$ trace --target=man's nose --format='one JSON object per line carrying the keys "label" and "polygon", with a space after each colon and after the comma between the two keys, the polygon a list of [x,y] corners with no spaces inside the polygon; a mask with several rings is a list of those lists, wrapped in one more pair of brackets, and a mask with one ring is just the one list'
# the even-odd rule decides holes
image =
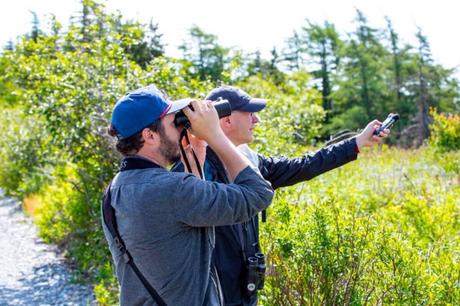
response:
{"label": "man's nose", "polygon": [[254,113],[252,115],[252,121],[253,123],[257,123],[260,122],[260,118]]}

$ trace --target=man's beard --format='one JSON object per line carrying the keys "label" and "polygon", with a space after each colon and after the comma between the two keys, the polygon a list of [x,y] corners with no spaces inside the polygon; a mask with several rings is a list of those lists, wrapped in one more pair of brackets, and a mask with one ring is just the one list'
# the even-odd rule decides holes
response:
{"label": "man's beard", "polygon": [[164,159],[169,163],[167,164],[171,164],[175,163],[180,160],[180,153],[178,143],[175,142],[170,139],[166,134],[163,128],[162,127],[159,131],[160,139],[160,143],[159,152]]}

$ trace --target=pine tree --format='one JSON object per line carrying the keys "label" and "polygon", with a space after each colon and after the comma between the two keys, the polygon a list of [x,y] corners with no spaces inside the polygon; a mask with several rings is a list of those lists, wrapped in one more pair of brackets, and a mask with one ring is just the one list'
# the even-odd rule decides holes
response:
{"label": "pine tree", "polygon": [[400,105],[402,100],[401,95],[401,89],[403,85],[402,82],[402,70],[401,55],[400,57],[401,52],[399,48],[399,38],[393,27],[391,20],[386,16],[387,25],[387,29],[389,33],[390,37],[391,45],[391,49],[393,60],[394,80],[395,104]]}
{"label": "pine tree", "polygon": [[193,70],[191,73],[198,76],[201,80],[205,80],[209,79],[213,81],[217,81],[223,79],[223,73],[228,63],[228,58],[229,49],[222,47],[219,43],[216,35],[207,33],[195,25],[189,30],[190,39],[182,44],[178,49],[182,50],[184,59],[193,64]]}
{"label": "pine tree", "polygon": [[7,43],[4,48],[4,50],[9,51],[13,51],[14,49],[14,44],[12,40],[10,38],[7,42]]}
{"label": "pine tree", "polygon": [[148,47],[150,51],[152,58],[163,56],[165,51],[164,50],[164,44],[162,41],[163,34],[159,34],[159,27],[158,23],[154,23],[152,19],[151,19],[149,24],[148,26],[147,37]]}
{"label": "pine tree", "polygon": [[303,27],[303,34],[306,47],[306,51],[310,57],[312,66],[314,69],[312,72],[314,78],[320,80],[320,88],[322,93],[323,107],[326,112],[326,122],[328,122],[332,108],[332,102],[331,95],[333,86],[332,81],[333,76],[336,72],[340,59],[340,55],[339,53],[342,43],[336,30],[334,25],[326,21],[323,26],[309,22],[308,20],[308,26]]}
{"label": "pine tree", "polygon": [[429,85],[429,80],[428,71],[429,67],[433,62],[430,47],[426,37],[423,34],[420,28],[419,28],[416,35],[419,43],[418,50],[418,88],[419,90],[417,102],[418,110],[417,118],[418,126],[418,141],[417,145],[421,145],[425,139],[429,136],[429,119],[428,110],[430,104]]}
{"label": "pine tree", "polygon": [[355,21],[357,26],[355,31],[349,34],[349,38],[341,52],[342,59],[338,75],[337,89],[332,96],[337,104],[336,111],[339,111],[341,117],[348,119],[341,121],[346,125],[353,128],[364,125],[367,122],[375,118],[381,118],[387,115],[388,105],[392,99],[387,87],[388,71],[387,64],[390,54],[385,48],[380,41],[381,32],[376,29],[369,26],[366,18],[362,12],[357,9],[357,15]]}
{"label": "pine tree", "polygon": [[36,13],[35,12],[31,12],[32,16],[32,27],[30,35],[30,38],[35,42],[37,42],[38,39],[41,34],[43,34],[43,33],[40,29],[40,24],[39,19]]}
{"label": "pine tree", "polygon": [[305,59],[304,57],[306,52],[305,49],[304,42],[297,31],[294,31],[293,36],[287,39],[286,44],[287,42],[287,47],[283,51],[283,61],[286,65],[288,71],[298,71],[305,63]]}

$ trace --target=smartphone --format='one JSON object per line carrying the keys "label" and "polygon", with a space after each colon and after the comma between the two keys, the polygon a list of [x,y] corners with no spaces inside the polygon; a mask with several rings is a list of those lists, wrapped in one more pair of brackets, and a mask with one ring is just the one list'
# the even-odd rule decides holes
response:
{"label": "smartphone", "polygon": [[386,119],[384,121],[380,127],[375,130],[373,134],[375,135],[379,135],[380,133],[381,132],[386,129],[390,129],[393,125],[399,118],[399,115],[394,113],[390,113]]}

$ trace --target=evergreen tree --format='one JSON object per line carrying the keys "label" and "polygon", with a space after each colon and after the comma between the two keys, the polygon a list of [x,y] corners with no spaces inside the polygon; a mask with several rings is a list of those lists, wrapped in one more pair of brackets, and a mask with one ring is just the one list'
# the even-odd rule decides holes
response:
{"label": "evergreen tree", "polygon": [[90,15],[90,8],[91,4],[96,4],[89,0],[82,0],[81,5],[82,3],[82,9],[80,18],[81,30],[81,40],[84,42],[89,42],[91,39],[90,34],[89,36],[90,30],[89,28],[91,24]]}
{"label": "evergreen tree", "polygon": [[288,71],[298,71],[305,63],[305,53],[306,53],[305,49],[304,42],[298,32],[295,30],[293,36],[287,39],[286,44],[287,42],[287,47],[283,51],[283,61],[286,65]]}
{"label": "evergreen tree", "polygon": [[14,49],[14,44],[12,40],[10,39],[9,39],[6,44],[4,48],[4,50],[9,51],[13,51]]}
{"label": "evergreen tree", "polygon": [[279,70],[278,66],[279,64],[282,60],[279,55],[277,50],[274,46],[270,52],[271,56],[271,57],[267,71],[265,71],[265,75],[266,77],[271,79],[274,83],[278,85],[283,83],[284,79],[284,74]]}
{"label": "evergreen tree", "polygon": [[401,102],[401,90],[403,85],[402,82],[402,68],[401,55],[400,57],[401,52],[399,48],[399,38],[393,27],[391,20],[386,16],[387,25],[387,29],[390,37],[391,47],[391,51],[393,59],[394,82],[395,104],[400,106]]}
{"label": "evergreen tree", "polygon": [[40,24],[39,19],[36,13],[35,12],[31,12],[32,16],[32,27],[30,35],[30,38],[36,43],[40,35],[44,34],[43,33],[40,28]]}
{"label": "evergreen tree", "polygon": [[152,20],[147,27],[137,22],[128,21],[124,23],[122,22],[118,23],[119,32],[122,42],[122,46],[131,59],[137,63],[144,69],[154,58],[163,56],[164,52],[164,46],[161,41],[162,35],[158,33],[158,24],[154,24]]}
{"label": "evergreen tree", "polygon": [[323,108],[326,112],[326,121],[327,123],[332,109],[332,101],[331,96],[333,84],[332,83],[333,76],[335,75],[337,67],[340,61],[340,55],[339,53],[342,43],[336,30],[333,24],[326,21],[323,26],[312,23],[308,20],[308,26],[303,27],[303,31],[305,39],[306,51],[310,57],[312,66],[314,70],[311,72],[314,78],[320,81],[320,90],[321,88],[323,103],[322,101]]}
{"label": "evergreen tree", "polygon": [[55,15],[51,15],[51,34],[56,37],[59,36],[60,32],[62,28],[62,26],[60,22],[57,19]]}
{"label": "evergreen tree", "polygon": [[195,25],[189,30],[190,39],[182,44],[178,49],[182,50],[184,59],[192,63],[192,69],[191,73],[198,76],[201,80],[205,80],[209,79],[213,81],[217,81],[223,79],[223,73],[229,61],[228,57],[229,49],[223,47],[218,44],[217,35],[207,33]]}
{"label": "evergreen tree", "polygon": [[164,49],[165,45],[162,41],[163,34],[159,34],[159,27],[158,23],[154,23],[152,19],[151,19],[149,24],[148,26],[147,37],[148,47],[150,51],[150,53],[153,58],[161,56],[163,56],[165,51]]}
{"label": "evergreen tree", "polygon": [[418,50],[418,59],[417,63],[418,77],[418,92],[417,107],[418,111],[417,115],[418,131],[417,139],[418,139],[417,145],[421,145],[425,139],[429,136],[429,106],[433,104],[429,93],[430,80],[429,71],[433,63],[430,47],[427,38],[423,34],[420,28],[419,28],[416,34],[419,43]]}
{"label": "evergreen tree", "polygon": [[331,95],[337,106],[335,109],[339,115],[333,119],[333,129],[348,128],[358,128],[374,118],[384,118],[387,114],[388,105],[391,100],[391,94],[388,90],[386,81],[388,78],[387,62],[389,57],[389,53],[385,48],[380,41],[380,37],[381,33],[368,25],[367,20],[362,12],[357,9],[357,15],[355,20],[357,25],[355,32],[349,34],[349,39],[342,50],[341,55],[343,59],[339,68],[338,80],[337,85],[338,89]]}
{"label": "evergreen tree", "polygon": [[249,60],[247,66],[247,70],[248,76],[252,76],[260,74],[262,74],[263,68],[263,61],[260,50],[257,50],[255,53],[249,56]]}
{"label": "evergreen tree", "polygon": [[[387,66],[387,78],[386,82],[389,95],[391,98],[386,105],[387,112],[397,112],[400,116],[400,120],[397,125],[393,128],[393,136],[397,133],[401,143],[406,143],[409,139],[413,139],[413,136],[405,135],[400,135],[403,130],[405,134],[410,130],[404,129],[412,124],[414,114],[417,112],[414,100],[417,90],[412,85],[414,77],[416,73],[416,67],[414,64],[414,55],[411,53],[413,49],[410,45],[401,45],[398,34],[394,28],[390,18],[386,17],[387,24],[386,31],[385,40],[388,44],[386,46],[390,54],[388,60],[385,61]],[[399,136],[404,136],[403,139]]]}
{"label": "evergreen tree", "polygon": [[431,119],[429,115],[429,108],[434,107],[443,112],[453,112],[458,111],[458,107],[457,103],[459,95],[459,86],[458,81],[453,75],[455,69],[447,69],[435,63],[432,57],[430,46],[427,38],[419,27],[416,35],[418,42],[417,48],[414,48],[412,53],[401,56],[402,60],[402,78],[403,82],[402,93],[403,102],[400,108],[403,114],[403,123],[405,128],[402,132],[402,137],[401,144],[408,146],[413,146],[417,147],[422,145],[424,141],[429,135],[429,126],[431,123]]}
{"label": "evergreen tree", "polygon": [[278,66],[282,60],[278,54],[278,50],[274,47],[270,52],[270,59],[268,60],[263,58],[261,54],[260,50],[258,50],[254,53],[250,55],[246,61],[246,65],[247,77],[255,76],[259,76],[263,79],[272,81],[276,84],[279,85],[284,82],[285,74],[281,72]]}
{"label": "evergreen tree", "polygon": [[358,10],[356,19],[358,26],[356,33],[357,40],[351,40],[351,56],[355,58],[357,66],[360,83],[360,90],[361,102],[367,114],[367,118],[372,117],[372,103],[376,101],[371,101],[370,92],[370,83],[372,76],[370,69],[373,60],[372,55],[369,51],[373,47],[376,40],[374,36],[375,30],[371,28],[367,25],[367,20],[361,11]]}

